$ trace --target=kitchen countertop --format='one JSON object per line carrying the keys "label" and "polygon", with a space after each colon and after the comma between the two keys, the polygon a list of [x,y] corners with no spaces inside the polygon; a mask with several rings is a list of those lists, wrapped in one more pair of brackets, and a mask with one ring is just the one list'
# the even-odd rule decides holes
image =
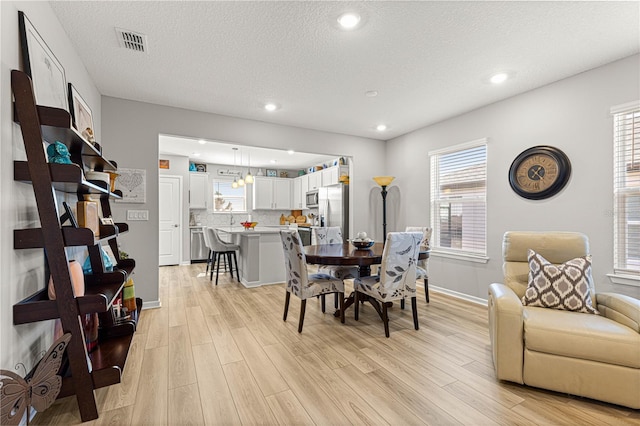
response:
{"label": "kitchen countertop", "polygon": [[220,226],[215,228],[220,231],[232,234],[248,234],[246,235],[255,234],[278,234],[280,231],[280,229],[285,229],[289,228],[284,226],[283,227],[275,227],[257,226],[252,230],[246,230],[241,226]]}

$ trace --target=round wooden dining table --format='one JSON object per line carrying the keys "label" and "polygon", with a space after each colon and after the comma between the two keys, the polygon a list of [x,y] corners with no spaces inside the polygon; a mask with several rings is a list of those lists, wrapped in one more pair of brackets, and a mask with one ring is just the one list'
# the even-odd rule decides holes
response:
{"label": "round wooden dining table", "polygon": [[[308,264],[329,265],[357,265],[359,269],[360,278],[371,275],[371,265],[381,264],[384,247],[384,243],[376,243],[371,247],[367,249],[357,249],[351,244],[346,242],[341,244],[329,244],[305,246],[305,251],[306,261]],[[427,259],[429,256],[429,250],[420,250],[418,260]],[[345,301],[344,309],[353,304],[354,296],[352,292]],[[336,311],[335,316],[340,316],[340,312]]]}

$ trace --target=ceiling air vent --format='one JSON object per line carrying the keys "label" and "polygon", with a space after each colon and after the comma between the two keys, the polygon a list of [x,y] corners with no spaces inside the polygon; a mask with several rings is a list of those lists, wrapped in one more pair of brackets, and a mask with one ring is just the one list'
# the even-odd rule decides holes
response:
{"label": "ceiling air vent", "polygon": [[141,52],[147,52],[147,36],[143,34],[119,28],[116,28],[118,39],[120,46],[134,51]]}

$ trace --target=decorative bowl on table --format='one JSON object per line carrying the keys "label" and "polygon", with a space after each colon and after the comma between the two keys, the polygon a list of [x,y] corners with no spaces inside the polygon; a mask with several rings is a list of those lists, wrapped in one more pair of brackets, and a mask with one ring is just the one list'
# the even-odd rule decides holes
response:
{"label": "decorative bowl on table", "polygon": [[368,239],[354,239],[350,242],[357,248],[355,249],[362,250],[367,249],[374,245],[374,240]]}
{"label": "decorative bowl on table", "polygon": [[254,229],[258,222],[249,222],[245,221],[240,223],[245,229],[246,230]]}

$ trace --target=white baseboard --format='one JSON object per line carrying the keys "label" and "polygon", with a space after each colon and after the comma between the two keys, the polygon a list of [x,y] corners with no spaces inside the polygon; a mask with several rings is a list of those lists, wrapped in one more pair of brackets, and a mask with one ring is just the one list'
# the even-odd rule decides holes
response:
{"label": "white baseboard", "polygon": [[488,300],[480,298],[441,287],[433,286],[429,283],[429,291],[433,290],[434,291],[438,292],[457,298],[477,304],[484,306],[488,306]]}
{"label": "white baseboard", "polygon": [[162,306],[160,301],[158,300],[155,301],[145,301],[144,300],[142,309],[144,310],[149,309],[161,308]]}
{"label": "white baseboard", "polygon": [[189,261],[182,261],[180,264],[180,266],[186,266],[191,265],[191,262]]}

